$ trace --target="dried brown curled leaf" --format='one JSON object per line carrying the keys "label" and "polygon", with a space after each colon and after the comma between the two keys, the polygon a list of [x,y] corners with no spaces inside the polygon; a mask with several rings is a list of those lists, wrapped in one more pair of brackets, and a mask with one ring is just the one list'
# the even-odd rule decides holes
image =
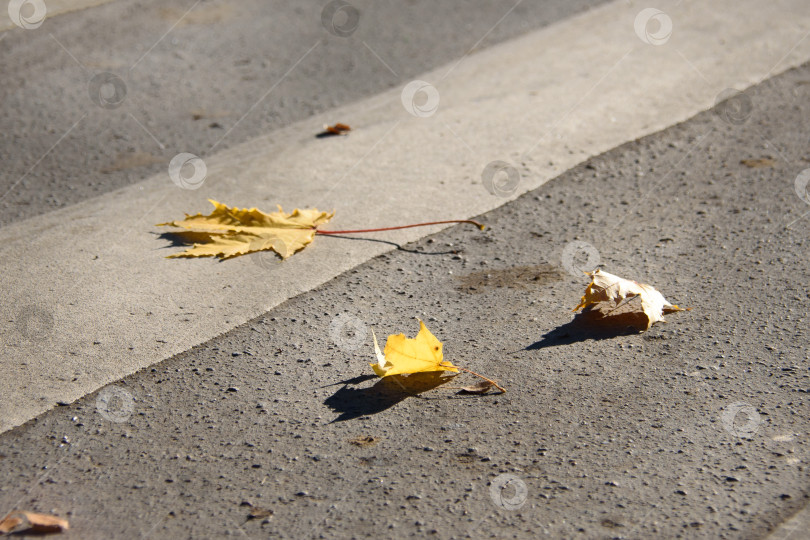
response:
{"label": "dried brown curled leaf", "polygon": [[596,268],[594,272],[585,272],[591,278],[591,282],[588,286],[579,304],[574,311],[594,306],[598,307],[606,305],[616,307],[626,300],[637,296],[641,299],[639,314],[644,320],[641,330],[648,330],[655,322],[664,321],[664,314],[677,311],[684,311],[679,307],[668,302],[663,295],[652,286],[625,279]]}

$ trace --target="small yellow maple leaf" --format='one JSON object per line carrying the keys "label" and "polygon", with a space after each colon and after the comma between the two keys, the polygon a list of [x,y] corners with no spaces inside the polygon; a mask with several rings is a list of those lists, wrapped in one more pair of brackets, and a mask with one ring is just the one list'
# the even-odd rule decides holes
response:
{"label": "small yellow maple leaf", "polygon": [[158,224],[158,226],[172,226],[184,229],[180,234],[202,241],[183,252],[167,256],[170,258],[216,256],[224,259],[257,251],[273,249],[283,260],[310,244],[316,233],[316,227],[326,223],[333,217],[334,213],[321,212],[316,209],[295,210],[291,213],[285,213],[279,205],[279,211],[267,214],[255,208],[247,209],[232,208],[209,198],[215,208],[212,213],[206,216],[198,214],[192,216],[187,214],[185,219]]}
{"label": "small yellow maple leaf", "polygon": [[448,361],[443,361],[443,345],[427,328],[420,319],[420,331],[415,338],[406,338],[405,334],[389,335],[383,354],[380,350],[376,337],[372,329],[375,352],[378,360],[378,364],[370,364],[377,375],[381,377],[402,374],[409,374],[422,372],[443,371],[458,372],[458,368]]}
{"label": "small yellow maple leaf", "polygon": [[647,322],[646,329],[650,328],[655,322],[664,321],[664,313],[683,311],[684,309],[669,303],[663,295],[652,286],[625,279],[597,269],[592,272],[585,272],[592,280],[588,286],[579,304],[573,311],[585,308],[591,305],[606,302],[613,302],[617,305],[627,298],[639,296],[641,301],[641,308]]}

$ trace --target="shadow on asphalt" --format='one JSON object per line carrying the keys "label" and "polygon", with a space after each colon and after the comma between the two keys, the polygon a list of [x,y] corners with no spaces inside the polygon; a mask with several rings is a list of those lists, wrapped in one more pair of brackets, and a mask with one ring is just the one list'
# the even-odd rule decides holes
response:
{"label": "shadow on asphalt", "polygon": [[[324,404],[341,415],[329,423],[349,420],[363,416],[375,414],[384,411],[409,397],[417,397],[422,393],[433,389],[451,380],[454,376],[445,376],[440,372],[415,373],[407,376],[394,376],[379,379],[373,386],[366,388],[355,388],[345,385],[324,401]],[[356,377],[352,382],[363,377]]]}
{"label": "shadow on asphalt", "polygon": [[360,384],[368,380],[375,379],[378,377],[375,375],[369,374],[365,374],[341,381],[320,387],[320,388],[324,388],[332,386],[341,385],[355,385]]}
{"label": "shadow on asphalt", "polygon": [[393,246],[400,251],[422,255],[439,255],[458,254],[460,250],[451,250],[436,252],[429,252],[412,249],[407,249],[395,242],[371,238],[366,238],[342,235],[334,234],[330,234],[328,235],[321,235],[321,237],[342,239],[347,240],[374,242],[386,244]]}
{"label": "shadow on asphalt", "polygon": [[562,325],[542,336],[542,339],[528,346],[523,350],[536,350],[556,346],[568,345],[588,340],[598,340],[611,339],[616,337],[637,334],[646,329],[646,317],[639,313],[629,310],[624,306],[612,312],[598,309],[586,309],[582,312],[577,314],[571,322]]}

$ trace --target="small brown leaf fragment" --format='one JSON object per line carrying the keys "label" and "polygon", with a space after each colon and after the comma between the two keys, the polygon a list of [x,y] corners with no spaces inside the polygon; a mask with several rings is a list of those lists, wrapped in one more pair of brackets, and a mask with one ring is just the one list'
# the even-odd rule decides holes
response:
{"label": "small brown leaf fragment", "polygon": [[14,516],[12,512],[0,521],[0,533],[7,534],[11,532],[16,529],[19,525],[23,523],[23,520],[18,517]]}
{"label": "small brown leaf fragment", "polygon": [[250,514],[249,512],[248,519],[268,519],[272,517],[274,513],[273,510],[259,507],[251,507]]}
{"label": "small brown leaf fragment", "polygon": [[23,512],[23,514],[29,522],[33,532],[46,533],[51,533],[62,532],[69,529],[69,524],[67,520],[55,516],[28,512]]}
{"label": "small brown leaf fragment", "polygon": [[347,135],[350,130],[351,132],[351,127],[345,124],[341,123],[337,123],[331,126],[324,124],[324,133],[336,135]]}
{"label": "small brown leaf fragment", "polygon": [[381,440],[379,437],[369,436],[359,436],[349,440],[349,443],[361,447],[365,447],[372,446],[376,444]]}
{"label": "small brown leaf fragment", "polygon": [[492,388],[493,384],[487,381],[482,381],[473,385],[462,387],[458,393],[459,394],[471,394],[484,395]]}
{"label": "small brown leaf fragment", "polygon": [[772,167],[776,164],[776,160],[772,158],[766,157],[767,158],[749,159],[742,159],[740,163],[750,168],[761,168]]}
{"label": "small brown leaf fragment", "polygon": [[45,534],[48,533],[59,533],[69,529],[69,524],[67,520],[51,515],[37,513],[25,511],[13,511],[0,521],[0,532],[7,533],[14,531],[17,532],[29,532]]}

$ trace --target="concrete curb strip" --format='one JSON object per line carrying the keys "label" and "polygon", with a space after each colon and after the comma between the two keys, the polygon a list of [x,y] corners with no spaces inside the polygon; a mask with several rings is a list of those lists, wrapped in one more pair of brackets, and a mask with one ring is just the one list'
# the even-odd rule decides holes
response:
{"label": "concrete curb strip", "polygon": [[62,14],[98,6],[111,2],[113,0],[46,0],[8,0],[6,9],[0,9],[0,32],[18,27],[25,29],[34,29],[45,23],[46,20]]}

